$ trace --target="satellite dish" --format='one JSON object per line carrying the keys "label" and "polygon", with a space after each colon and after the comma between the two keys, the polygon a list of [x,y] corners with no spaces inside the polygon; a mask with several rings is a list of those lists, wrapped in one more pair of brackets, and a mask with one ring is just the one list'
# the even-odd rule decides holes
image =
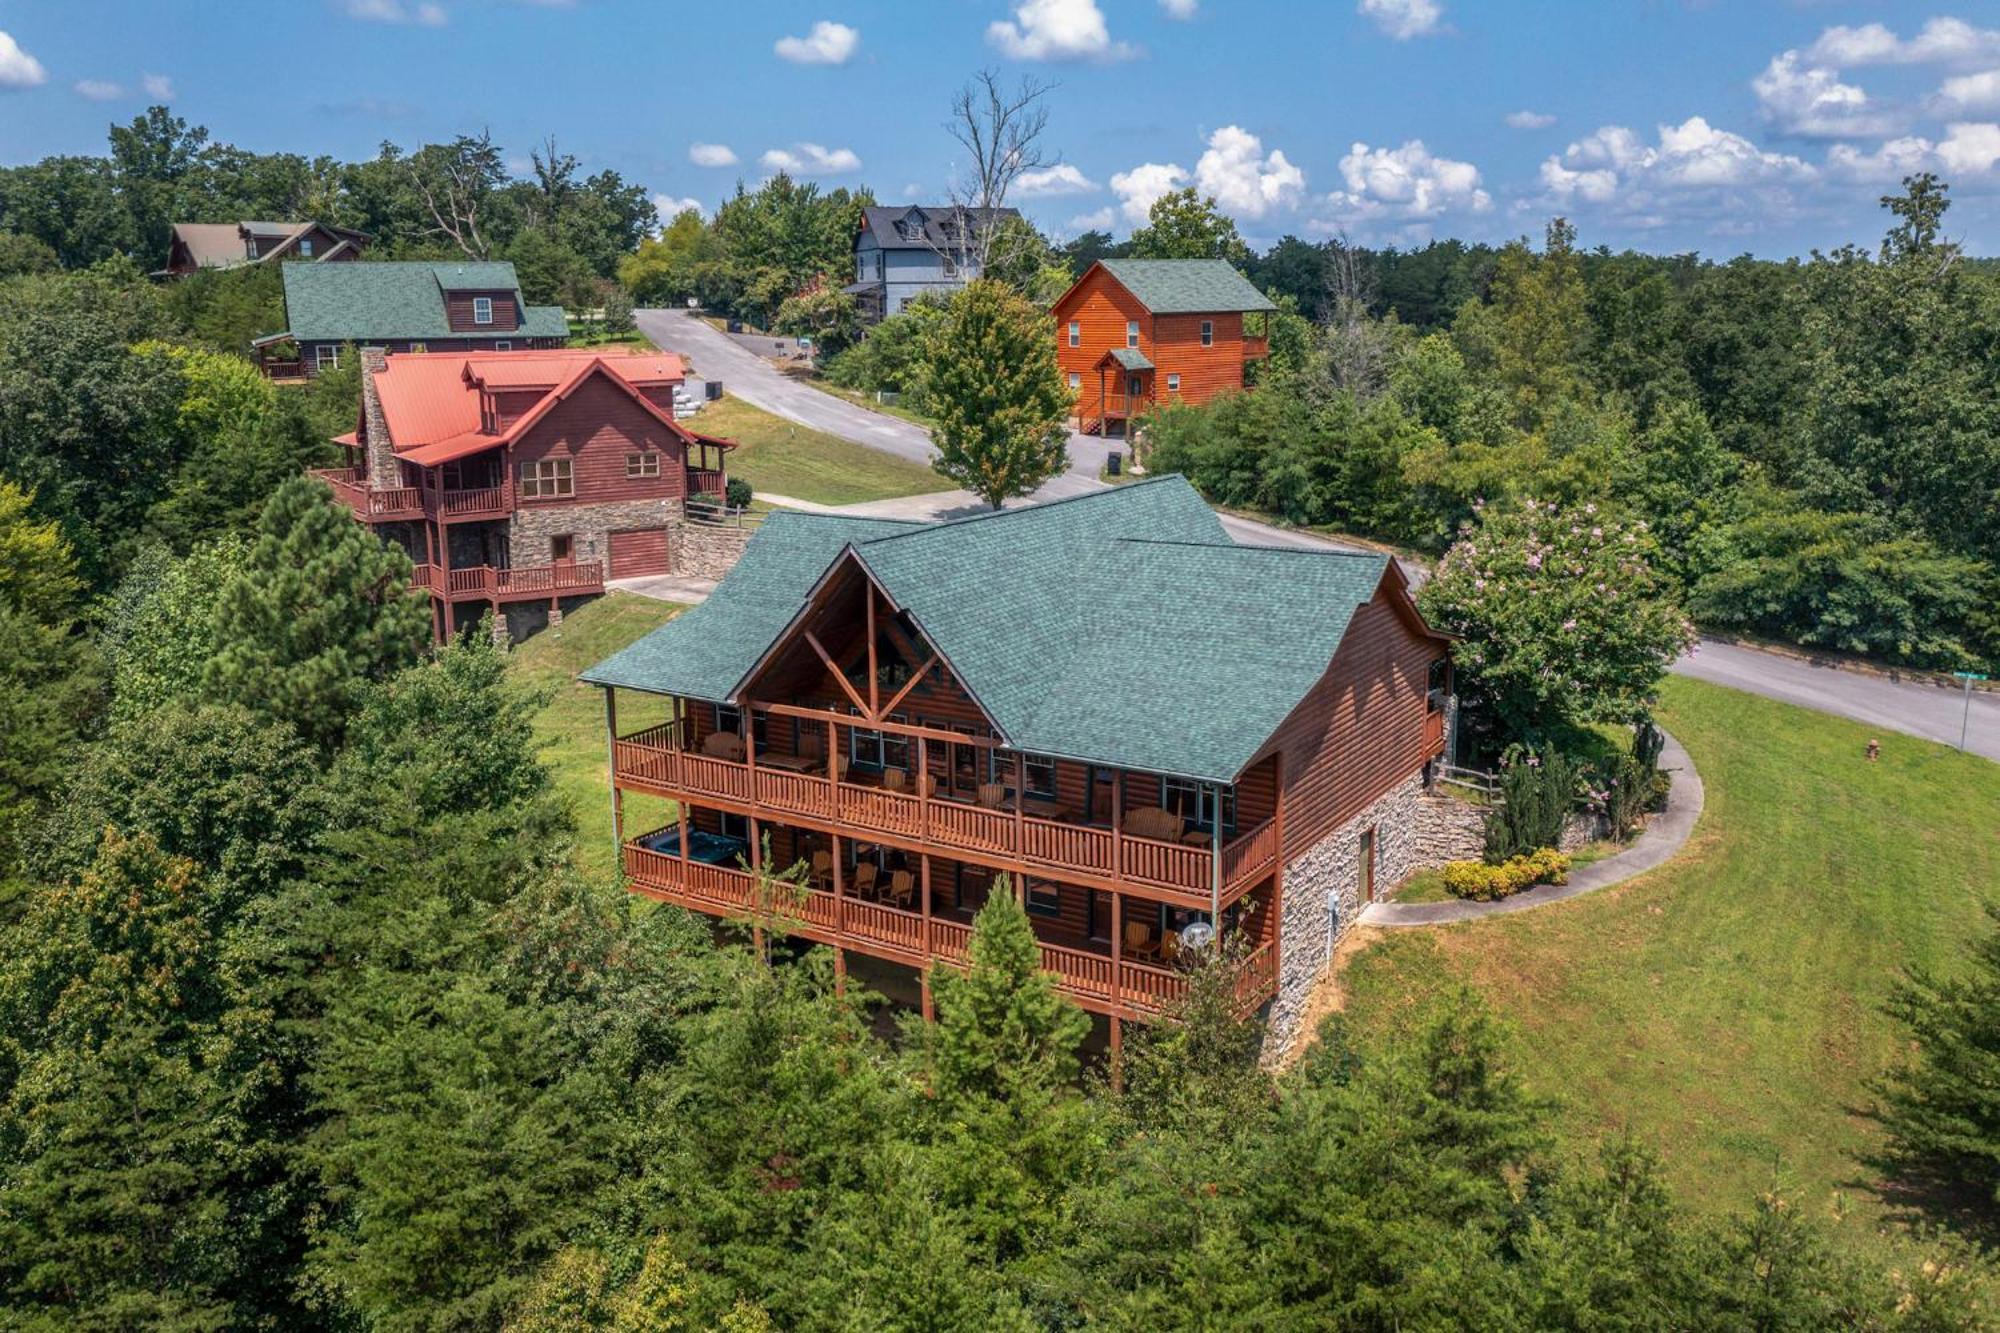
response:
{"label": "satellite dish", "polygon": [[1205,921],[1195,921],[1186,926],[1181,933],[1181,948],[1196,951],[1204,950],[1213,942],[1215,935],[1214,927]]}

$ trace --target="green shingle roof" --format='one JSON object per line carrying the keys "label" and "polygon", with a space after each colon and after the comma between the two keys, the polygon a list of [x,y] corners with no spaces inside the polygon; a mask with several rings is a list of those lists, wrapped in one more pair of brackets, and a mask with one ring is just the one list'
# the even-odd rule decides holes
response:
{"label": "green shingle roof", "polygon": [[1121,347],[1112,349],[1106,354],[1114,359],[1127,371],[1143,371],[1155,369],[1154,363],[1137,349]]}
{"label": "green shingle roof", "polygon": [[1172,260],[1108,259],[1101,261],[1106,270],[1154,314],[1170,314],[1272,311],[1277,307],[1228,262],[1221,260]]}
{"label": "green shingle roof", "polygon": [[[444,293],[449,290],[512,291],[519,301],[519,281],[511,262],[359,261],[334,264],[288,263],[281,265],[289,334],[299,341],[421,340],[487,335],[489,330],[453,331],[449,324]],[[521,328],[489,331],[499,337],[566,337],[567,322],[559,307],[524,307]]]}
{"label": "green shingle roof", "polygon": [[1372,597],[1387,567],[1385,555],[1236,545],[1188,483],[1175,475],[1042,505],[952,522],[920,525],[782,512],[770,517],[710,600],[582,674],[591,683],[727,702],[791,622],[820,578],[850,550],[948,662],[1009,745],[1028,752],[1218,782],[1233,781],[1328,667],[1355,609]]}

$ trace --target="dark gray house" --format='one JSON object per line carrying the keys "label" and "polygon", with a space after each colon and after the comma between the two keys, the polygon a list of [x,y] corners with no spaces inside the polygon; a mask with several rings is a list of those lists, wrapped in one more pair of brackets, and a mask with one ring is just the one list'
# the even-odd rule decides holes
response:
{"label": "dark gray house", "polygon": [[875,320],[900,312],[909,301],[928,292],[951,293],[977,275],[977,265],[971,257],[973,239],[988,220],[1020,216],[1013,208],[988,210],[945,205],[866,208],[854,244],[855,280],[844,289],[854,295],[865,319]]}

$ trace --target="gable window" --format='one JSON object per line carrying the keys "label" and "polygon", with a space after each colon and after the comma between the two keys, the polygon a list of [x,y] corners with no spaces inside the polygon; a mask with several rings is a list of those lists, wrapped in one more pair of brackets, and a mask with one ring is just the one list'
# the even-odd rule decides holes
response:
{"label": "gable window", "polygon": [[552,536],[550,540],[551,558],[553,562],[564,563],[574,561],[574,538],[572,534],[559,534]]}
{"label": "gable window", "polygon": [[475,297],[473,303],[473,315],[474,323],[478,325],[490,325],[493,321],[493,302],[491,297]]}
{"label": "gable window", "polygon": [[300,238],[298,245],[298,252],[302,258],[311,258],[313,254],[313,242],[310,237]]}
{"label": "gable window", "polygon": [[1130,349],[1137,349],[1139,345],[1139,321],[1133,320],[1127,322],[1126,331],[1126,346]]}
{"label": "gable window", "polygon": [[523,462],[518,465],[520,495],[524,498],[551,498],[568,497],[574,494],[571,460],[558,458]]}
{"label": "gable window", "polygon": [[[1217,788],[1210,784],[1197,783],[1175,778],[1165,778],[1162,782],[1163,806],[1181,816],[1191,830],[1211,831],[1214,827]],[[1236,824],[1236,795],[1233,787],[1220,788],[1222,825],[1225,836],[1234,832]]]}
{"label": "gable window", "polygon": [[640,453],[627,454],[625,460],[625,474],[628,479],[641,478],[654,478],[660,476],[660,454],[656,451],[648,451]]}
{"label": "gable window", "polygon": [[1068,324],[1067,329],[1068,345],[1073,348],[1080,346],[1080,321],[1071,320]]}
{"label": "gable window", "polygon": [[1177,373],[1170,373],[1167,377],[1167,385],[1169,393],[1178,394],[1180,390],[1180,375]]}
{"label": "gable window", "polygon": [[1214,326],[1212,320],[1203,320],[1200,325],[1200,342],[1203,347],[1209,347],[1213,345],[1214,335]]}
{"label": "gable window", "polygon": [[317,369],[322,370],[338,369],[339,361],[339,350],[338,345],[330,344],[319,344],[315,350],[315,364]]}

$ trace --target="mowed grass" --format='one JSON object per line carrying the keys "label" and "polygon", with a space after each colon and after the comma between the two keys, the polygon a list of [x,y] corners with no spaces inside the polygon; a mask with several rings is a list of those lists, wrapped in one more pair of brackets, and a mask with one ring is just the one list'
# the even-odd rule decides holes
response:
{"label": "mowed grass", "polygon": [[[535,719],[535,729],[556,786],[575,811],[579,832],[577,862],[587,873],[607,877],[616,869],[611,834],[603,699],[600,689],[577,682],[576,674],[684,611],[685,607],[615,590],[564,618],[563,624],[531,637],[510,652],[508,673],[516,683],[547,696]],[[670,802],[627,794],[625,812],[627,831],[643,831],[663,824]],[[649,715],[640,712],[650,702],[642,696],[621,692],[620,732],[627,733],[664,718],[664,704],[657,704]]]}
{"label": "mowed grass", "polygon": [[[1535,1089],[1562,1100],[1562,1129],[1581,1143],[1629,1128],[1663,1153],[1678,1194],[1697,1206],[1736,1210],[1781,1177],[1817,1209],[1845,1200],[1861,1235],[1891,1212],[1870,1190],[1879,1177],[1861,1161],[1879,1143],[1866,1084],[1898,1057],[1900,1035],[1880,1008],[1898,971],[1911,964],[1960,967],[1968,944],[1987,928],[1980,899],[2000,895],[2000,766],[1946,748],[1710,685],[1673,678],[1666,682],[1662,721],[1688,748],[1706,783],[1706,811],[1682,856],[1644,877],[1561,906],[1444,930],[1388,932],[1356,958],[1346,977],[1349,1016],[1365,1029],[1394,1032],[1420,1002],[1465,982],[1517,1025]],[[1871,734],[1883,740],[1879,763],[1862,757]]]}
{"label": "mowed grass", "polygon": [[927,467],[822,432],[799,426],[728,396],[707,406],[691,424],[703,433],[736,440],[738,447],[727,456],[728,475],[744,479],[756,490],[824,504],[847,504],[948,490],[952,485]]}

